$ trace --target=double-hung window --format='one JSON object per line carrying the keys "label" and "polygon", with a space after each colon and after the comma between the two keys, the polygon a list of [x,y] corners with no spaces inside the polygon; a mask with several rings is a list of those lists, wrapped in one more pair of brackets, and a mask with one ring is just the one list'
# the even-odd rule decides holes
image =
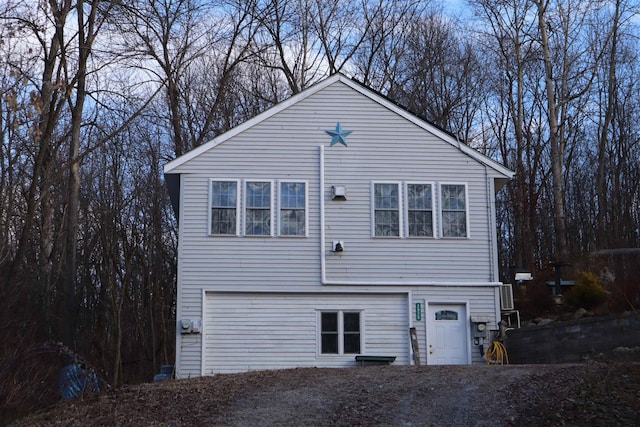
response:
{"label": "double-hung window", "polygon": [[468,237],[467,226],[467,205],[466,186],[463,184],[443,184],[440,186],[441,198],[441,211],[442,233],[442,237]]}
{"label": "double-hung window", "polygon": [[267,236],[271,235],[271,226],[272,186],[270,181],[262,182],[247,181],[245,187],[245,235],[254,236]]}
{"label": "double-hung window", "polygon": [[303,182],[281,182],[279,196],[280,205],[279,228],[279,234],[282,236],[306,236],[306,184]]}
{"label": "double-hung window", "polygon": [[400,187],[398,183],[373,183],[373,200],[374,198],[373,208],[374,236],[379,237],[400,237]]}
{"label": "double-hung window", "polygon": [[[373,182],[371,191],[372,203],[372,236],[377,237],[422,237],[465,238],[469,237],[467,184],[446,183],[435,186],[430,183],[411,182],[395,183]],[[435,217],[439,218],[438,227],[440,231],[436,233]],[[433,196],[438,193],[438,197]]]}
{"label": "double-hung window", "polygon": [[238,232],[238,181],[211,181],[210,186],[210,234],[215,235],[236,235]]}
{"label": "double-hung window", "polygon": [[408,237],[434,237],[433,219],[432,184],[414,183],[408,183],[406,186],[407,210]]}
{"label": "double-hung window", "polygon": [[359,311],[329,311],[320,313],[320,354],[359,354],[361,351],[361,317]]}

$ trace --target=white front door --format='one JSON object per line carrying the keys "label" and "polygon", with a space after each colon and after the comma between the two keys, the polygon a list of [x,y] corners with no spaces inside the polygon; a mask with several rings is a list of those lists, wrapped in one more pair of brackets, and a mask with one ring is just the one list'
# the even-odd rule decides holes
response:
{"label": "white front door", "polygon": [[468,364],[466,308],[464,304],[428,304],[427,333],[427,363],[436,365],[453,364]]}

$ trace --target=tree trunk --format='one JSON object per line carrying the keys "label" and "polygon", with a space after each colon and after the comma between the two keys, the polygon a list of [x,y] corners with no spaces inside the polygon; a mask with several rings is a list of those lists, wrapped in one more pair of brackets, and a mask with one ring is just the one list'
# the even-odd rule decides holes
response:
{"label": "tree trunk", "polygon": [[52,11],[56,23],[54,33],[51,37],[51,42],[43,65],[42,86],[38,102],[41,107],[41,111],[39,115],[38,124],[34,137],[38,150],[34,162],[31,180],[26,195],[26,211],[24,215],[24,221],[13,260],[6,272],[5,282],[19,278],[19,274],[27,249],[35,219],[38,206],[43,191],[49,191],[50,184],[45,181],[51,164],[52,154],[52,136],[60,114],[60,104],[65,102],[65,98],[58,99],[55,95],[59,90],[59,84],[56,69],[59,65],[58,61],[64,38],[64,28],[70,7],[70,0],[60,8]]}
{"label": "tree trunk", "polygon": [[78,29],[78,63],[75,104],[72,108],[71,121],[71,133],[68,158],[69,165],[67,191],[66,234],[65,245],[64,283],[63,287],[64,301],[64,334],[65,344],[71,348],[75,348],[75,328],[77,305],[76,299],[77,273],[77,243],[80,189],[80,143],[84,104],[86,96],[86,86],[87,64],[95,37],[94,26],[99,0],[95,0],[91,3],[91,7],[87,22],[85,24],[84,9],[84,0],[78,0],[76,5]]}
{"label": "tree trunk", "polygon": [[549,133],[549,140],[551,147],[551,161],[554,227],[556,244],[556,259],[554,263],[559,271],[556,277],[556,290],[560,292],[561,283],[560,279],[562,266],[566,265],[568,260],[568,248],[566,234],[566,225],[564,207],[564,185],[563,178],[564,150],[558,127],[558,105],[556,100],[550,48],[545,15],[548,2],[536,2],[538,14],[538,21],[545,72],[545,85],[547,98]]}
{"label": "tree trunk", "polygon": [[617,102],[616,96],[617,90],[616,70],[618,33],[620,16],[620,1],[618,0],[616,3],[611,32],[611,44],[608,75],[607,82],[607,97],[604,121],[601,126],[598,148],[598,157],[596,181],[596,191],[598,203],[597,218],[597,244],[600,249],[605,248],[609,246],[607,228],[606,213],[610,208],[608,201],[608,194],[606,170],[607,159],[606,152],[608,145],[609,129],[612,122]]}

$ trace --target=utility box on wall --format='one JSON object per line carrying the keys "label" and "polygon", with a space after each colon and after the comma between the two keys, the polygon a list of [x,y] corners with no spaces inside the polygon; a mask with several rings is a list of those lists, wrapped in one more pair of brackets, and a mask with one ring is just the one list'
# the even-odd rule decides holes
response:
{"label": "utility box on wall", "polygon": [[180,333],[184,335],[189,334],[199,334],[201,329],[201,320],[197,319],[196,320],[184,319],[179,322]]}
{"label": "utility box on wall", "polygon": [[487,338],[488,330],[487,325],[490,321],[490,317],[476,316],[471,316],[470,320],[471,322],[471,335],[474,339],[474,345],[482,344],[481,340],[482,341]]}

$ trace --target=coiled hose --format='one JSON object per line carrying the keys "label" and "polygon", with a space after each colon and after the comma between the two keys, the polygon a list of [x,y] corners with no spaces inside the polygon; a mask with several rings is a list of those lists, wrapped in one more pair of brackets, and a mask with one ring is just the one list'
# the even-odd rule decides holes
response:
{"label": "coiled hose", "polygon": [[507,352],[505,347],[503,343],[499,341],[495,340],[490,344],[485,353],[487,365],[502,364],[509,364]]}

